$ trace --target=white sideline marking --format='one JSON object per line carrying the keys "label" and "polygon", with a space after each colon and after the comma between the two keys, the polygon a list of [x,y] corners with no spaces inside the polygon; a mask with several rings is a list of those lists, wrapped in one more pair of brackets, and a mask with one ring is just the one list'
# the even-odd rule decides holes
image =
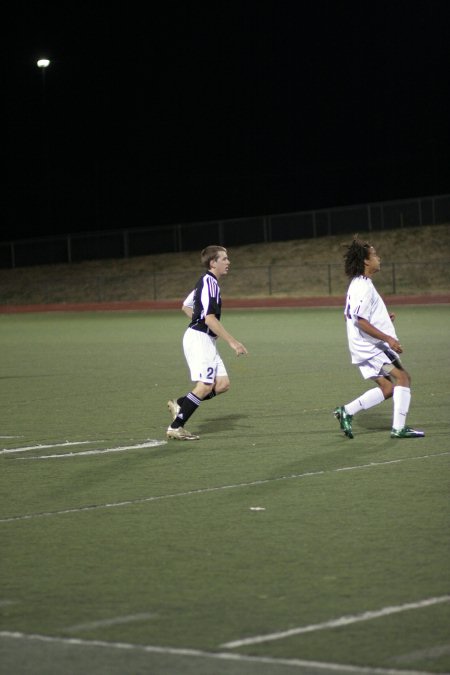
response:
{"label": "white sideline marking", "polygon": [[221,647],[231,649],[243,646],[252,645],[270,641],[278,640],[297,635],[332,628],[344,626],[415,609],[418,609],[450,601],[450,595],[446,595],[416,602],[395,606],[385,607],[379,610],[371,611],[367,611],[357,615],[344,616],[318,624],[313,624],[275,633],[247,638],[222,644]]}
{"label": "white sideline marking", "polygon": [[417,660],[431,660],[439,658],[446,655],[450,655],[450,644],[445,645],[440,645],[412,652],[395,657],[392,659],[397,663],[406,663]]}
{"label": "white sideline marking", "polygon": [[88,630],[108,626],[119,625],[139,621],[143,621],[157,617],[156,613],[141,613],[139,614],[131,615],[89,622],[82,624],[78,624],[64,629],[65,631],[74,632]]}
{"label": "white sideline marking", "polygon": [[127,643],[117,643],[98,640],[87,640],[76,638],[64,638],[33,634],[26,634],[19,632],[0,631],[0,638],[8,638],[21,640],[36,641],[53,644],[61,644],[84,647],[96,647],[117,650],[122,650],[180,656],[195,657],[227,661],[271,664],[272,665],[284,665],[312,669],[312,668],[337,672],[350,672],[363,675],[434,675],[430,672],[420,671],[362,667],[357,666],[296,659],[250,656],[227,652],[208,652],[194,649],[165,647]]}
{"label": "white sideline marking", "polygon": [[96,442],[97,443],[105,441],[88,441],[70,442],[68,441],[60,443],[52,444],[40,444],[33,446],[27,446],[16,448],[4,449],[0,450],[0,454],[12,453],[25,452],[32,450],[38,450],[52,448],[79,445],[87,444]]}
{"label": "white sideline marking", "polygon": [[77,452],[59,453],[48,455],[44,455],[14,458],[19,460],[41,460],[55,458],[77,457],[81,456],[94,455],[117,452],[121,452],[134,449],[138,449],[154,447],[165,445],[167,441],[150,440],[143,443],[104,449],[97,449]]}
{"label": "white sideline marking", "polygon": [[0,518],[0,523],[8,522],[75,513],[99,509],[114,508],[133,505],[166,499],[211,493],[224,490],[250,487],[257,486],[280,481],[303,478],[328,474],[345,471],[362,469],[394,464],[411,460],[424,459],[449,455],[450,451],[446,451],[436,454],[388,460],[381,462],[372,462],[368,464],[313,472],[306,472],[302,474],[293,474],[289,476],[283,476],[275,478],[265,479],[244,483],[219,486],[207,488],[201,488],[184,492],[139,498],[114,503],[96,504],[63,510],[28,514],[23,515]]}

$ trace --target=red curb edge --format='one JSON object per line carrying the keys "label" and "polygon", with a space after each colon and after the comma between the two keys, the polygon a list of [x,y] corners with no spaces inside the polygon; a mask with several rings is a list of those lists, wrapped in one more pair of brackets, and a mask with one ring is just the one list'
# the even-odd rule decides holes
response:
{"label": "red curb edge", "polygon": [[[72,312],[95,311],[141,311],[172,310],[181,309],[181,301],[177,300],[159,301],[127,301],[88,303],[59,303],[24,305],[0,305],[0,314],[44,312]],[[345,296],[341,297],[290,297],[276,298],[272,297],[258,298],[225,298],[224,304],[227,309],[303,308],[314,307],[343,307]],[[438,295],[408,295],[402,296],[398,295],[384,296],[386,303],[392,305],[413,305],[450,304],[450,294],[442,294]]]}

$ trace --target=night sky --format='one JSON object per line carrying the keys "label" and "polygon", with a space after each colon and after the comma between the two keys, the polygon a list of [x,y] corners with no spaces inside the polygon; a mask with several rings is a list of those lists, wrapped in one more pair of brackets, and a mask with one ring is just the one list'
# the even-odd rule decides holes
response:
{"label": "night sky", "polygon": [[[305,210],[366,202],[446,193],[450,192],[450,5],[447,1],[333,2],[175,1],[157,4],[125,3],[113,10],[109,3],[16,3],[2,19],[2,79],[6,119],[2,127],[6,180],[2,184],[2,240],[81,231],[139,227]],[[44,76],[35,62],[44,55],[52,61]]]}

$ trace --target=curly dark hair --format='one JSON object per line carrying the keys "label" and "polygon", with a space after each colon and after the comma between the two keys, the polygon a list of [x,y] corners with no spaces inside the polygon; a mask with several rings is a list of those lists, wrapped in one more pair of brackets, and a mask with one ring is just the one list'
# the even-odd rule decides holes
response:
{"label": "curly dark hair", "polygon": [[347,250],[343,257],[345,261],[345,274],[351,279],[357,276],[364,275],[365,271],[365,260],[369,259],[372,246],[370,243],[360,240],[358,235],[355,235],[350,245],[346,246]]}

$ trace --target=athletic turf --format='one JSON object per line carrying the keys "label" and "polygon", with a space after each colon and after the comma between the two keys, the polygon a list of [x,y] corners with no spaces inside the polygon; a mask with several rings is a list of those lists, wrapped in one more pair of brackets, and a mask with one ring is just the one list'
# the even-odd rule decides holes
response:
{"label": "athletic turf", "polygon": [[249,357],[236,358],[226,344],[219,346],[233,382],[229,394],[203,403],[187,427],[201,436],[200,442],[165,442],[168,399],[188,391],[189,380],[180,345],[185,323],[182,312],[0,315],[1,385],[0,672],[10,675],[71,673],[120,674],[263,674],[396,671],[450,672],[449,510],[448,506],[450,307],[398,307],[396,324],[404,349],[403,362],[412,375],[413,395],[408,424],[426,431],[425,439],[390,439],[392,403],[387,402],[354,418],[354,440],[345,438],[331,412],[367,388],[357,369],[350,365],[341,310],[315,309],[223,312],[224,325],[249,348]]}

